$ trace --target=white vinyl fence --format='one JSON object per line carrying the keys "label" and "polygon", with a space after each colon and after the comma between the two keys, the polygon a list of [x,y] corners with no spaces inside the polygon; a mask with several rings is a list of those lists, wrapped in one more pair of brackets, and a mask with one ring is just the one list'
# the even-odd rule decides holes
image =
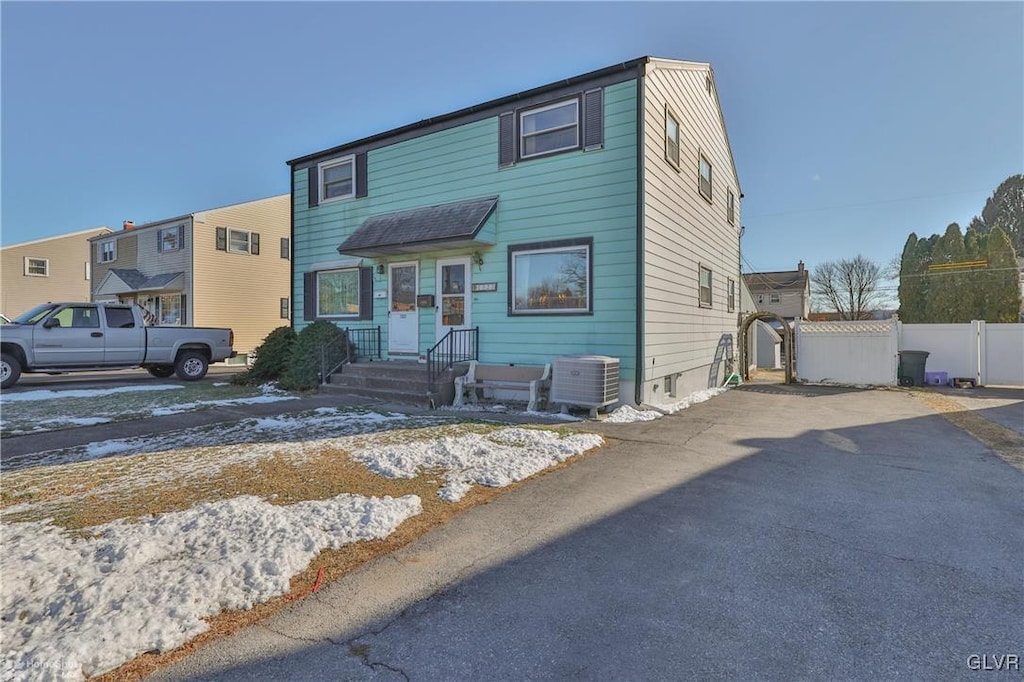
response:
{"label": "white vinyl fence", "polygon": [[960,324],[903,324],[895,320],[848,322],[798,322],[796,326],[796,371],[798,379],[811,382],[831,382],[851,384],[896,385],[899,350],[927,351],[926,372],[946,372],[949,378],[972,378],[979,385],[1005,385],[1024,386],[1024,324],[989,324],[982,321]]}

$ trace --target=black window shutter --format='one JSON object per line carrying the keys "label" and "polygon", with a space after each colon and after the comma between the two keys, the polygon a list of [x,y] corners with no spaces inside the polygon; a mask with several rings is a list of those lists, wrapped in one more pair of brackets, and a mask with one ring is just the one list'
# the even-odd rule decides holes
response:
{"label": "black window shutter", "polygon": [[187,325],[187,295],[183,293],[180,297],[180,307],[181,311],[180,316],[180,325]]}
{"label": "black window shutter", "polygon": [[583,129],[584,151],[603,148],[604,136],[603,103],[603,89],[599,88],[584,93],[583,118]]}
{"label": "black window shutter", "polygon": [[514,164],[516,143],[515,139],[514,112],[508,112],[499,115],[499,167],[506,167]]}
{"label": "black window shutter", "polygon": [[316,298],[317,294],[316,287],[316,272],[306,272],[304,275],[304,281],[303,292],[304,306],[303,317],[304,321],[312,321],[316,319]]}
{"label": "black window shutter", "polygon": [[359,270],[360,274],[359,291],[359,320],[373,320],[373,271],[372,267],[361,267]]}
{"label": "black window shutter", "polygon": [[158,252],[163,252],[163,241],[161,237],[161,230],[156,231],[157,248]]}
{"label": "black window shutter", "polygon": [[227,227],[216,227],[216,250],[227,251]]}
{"label": "black window shutter", "polygon": [[355,178],[356,188],[355,197],[366,197],[368,193],[367,182],[367,153],[360,153],[355,156]]}
{"label": "black window shutter", "polygon": [[183,249],[185,244],[184,245],[185,228],[183,224],[178,227],[178,245],[179,249]]}
{"label": "black window shutter", "polygon": [[281,251],[280,255],[282,259],[290,259],[290,242],[288,237],[282,237],[280,241],[280,245]]}
{"label": "black window shutter", "polygon": [[259,255],[260,251],[260,237],[259,233],[252,232],[250,235],[250,251],[252,255]]}
{"label": "black window shutter", "polygon": [[308,204],[310,208],[318,205],[319,193],[319,187],[318,166],[311,166],[308,170],[308,181],[307,185],[308,199]]}

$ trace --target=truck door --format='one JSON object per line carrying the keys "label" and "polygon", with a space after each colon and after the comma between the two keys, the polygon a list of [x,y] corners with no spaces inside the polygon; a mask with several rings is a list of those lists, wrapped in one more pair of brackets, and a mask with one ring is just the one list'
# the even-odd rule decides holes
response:
{"label": "truck door", "polygon": [[104,311],[106,320],[105,339],[105,365],[136,365],[142,362],[145,350],[145,331],[141,324],[141,318],[134,313],[130,307],[104,306]]}
{"label": "truck door", "polygon": [[97,305],[69,305],[58,309],[41,323],[36,324],[33,333],[33,351],[36,366],[45,367],[67,367],[100,365],[104,360],[104,340]]}

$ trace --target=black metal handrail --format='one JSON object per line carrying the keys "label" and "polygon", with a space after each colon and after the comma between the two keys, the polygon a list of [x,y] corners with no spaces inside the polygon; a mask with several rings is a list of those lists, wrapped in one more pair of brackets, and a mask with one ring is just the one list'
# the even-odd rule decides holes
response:
{"label": "black metal handrail", "polygon": [[451,368],[457,363],[479,359],[479,327],[467,329],[452,329],[446,334],[428,351],[426,356],[428,372],[428,386],[430,391],[434,390],[437,378],[446,370]]}
{"label": "black metal handrail", "polygon": [[381,346],[381,328],[379,325],[375,327],[359,328],[346,328],[345,331],[350,339],[350,345],[355,348],[353,359],[364,357],[382,359]]}
{"label": "black metal handrail", "polygon": [[321,344],[320,351],[320,384],[326,384],[330,382],[330,376],[340,367],[351,360],[352,349],[347,331],[343,330],[341,334]]}

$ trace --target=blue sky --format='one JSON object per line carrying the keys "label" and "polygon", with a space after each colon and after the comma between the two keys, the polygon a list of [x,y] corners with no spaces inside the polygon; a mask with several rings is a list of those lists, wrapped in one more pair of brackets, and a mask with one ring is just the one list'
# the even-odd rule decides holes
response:
{"label": "blue sky", "polygon": [[647,54],[712,63],[743,190],[744,253],[748,269],[775,270],[862,254],[882,263],[900,252],[908,234],[941,232],[953,220],[965,225],[1003,179],[1024,169],[1024,3],[1012,3],[291,3],[2,3],[2,245],[104,225],[118,228],[126,218],[141,223],[289,191],[286,159]]}

